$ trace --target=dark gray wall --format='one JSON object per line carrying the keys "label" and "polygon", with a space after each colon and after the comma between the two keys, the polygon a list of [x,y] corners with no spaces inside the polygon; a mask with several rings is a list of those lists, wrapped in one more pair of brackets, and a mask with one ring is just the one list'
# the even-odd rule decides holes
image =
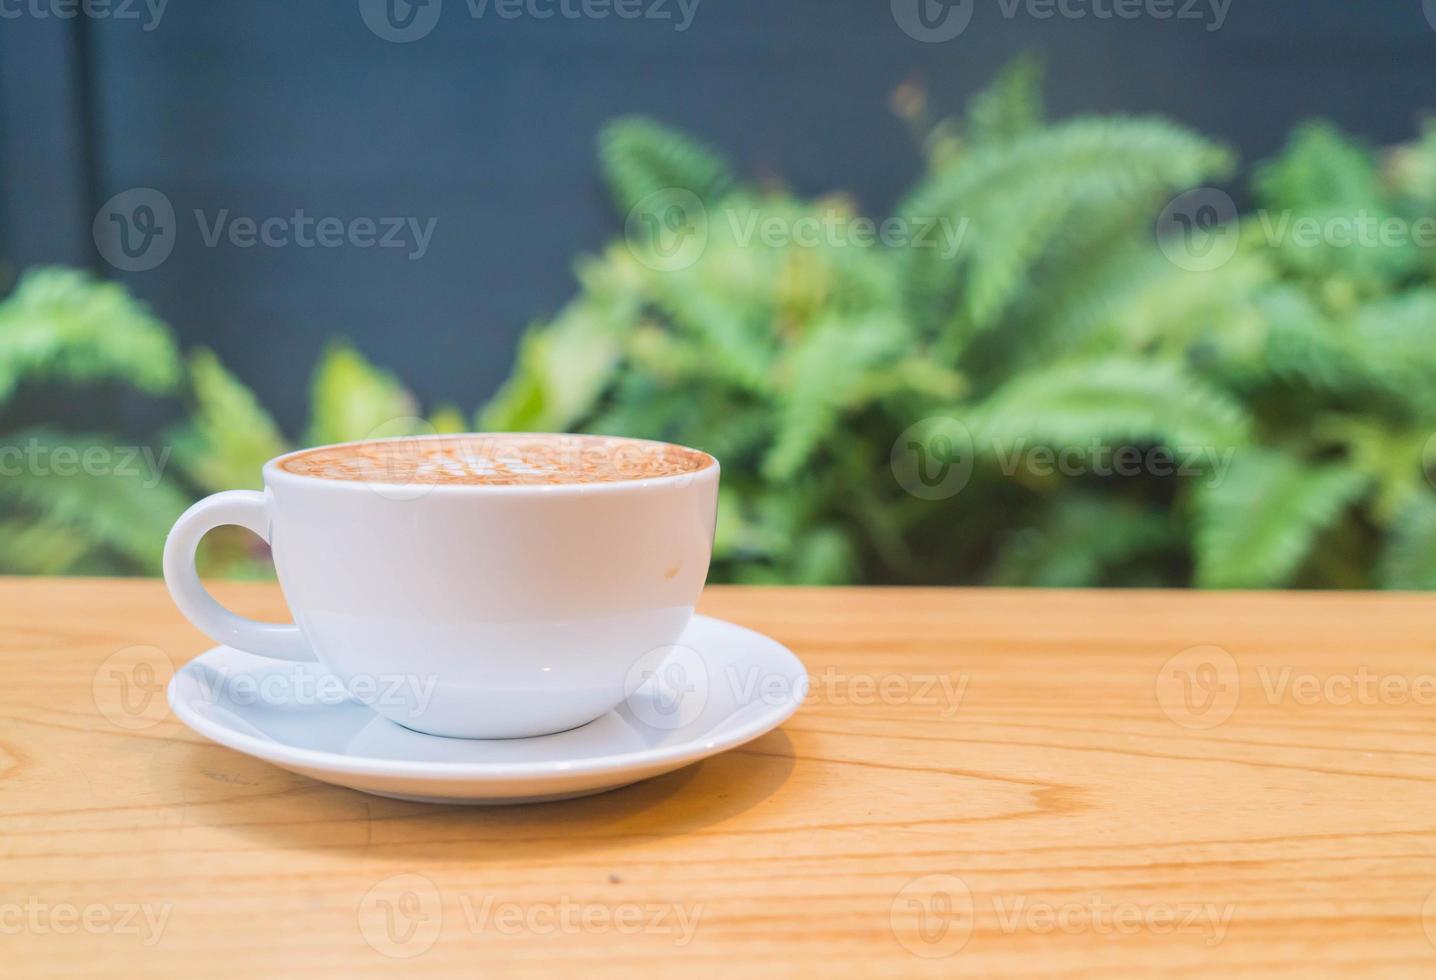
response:
{"label": "dark gray wall", "polygon": [[[614,115],[639,111],[684,126],[727,150],[748,172],[782,174],[801,192],[850,187],[874,214],[889,206],[918,170],[919,158],[886,104],[892,87],[916,73],[938,101],[955,108],[1005,61],[1027,47],[1047,56],[1053,111],[1158,111],[1236,143],[1248,159],[1272,152],[1295,121],[1321,113],[1378,142],[1409,136],[1419,111],[1436,104],[1436,36],[1418,0],[1234,0],[1217,31],[1211,0],[1190,7],[1201,19],[1004,17],[997,1],[981,0],[966,31],[944,43],[923,43],[903,32],[888,0],[702,0],[686,32],[667,19],[500,18],[495,8],[474,19],[465,0],[445,0],[433,31],[411,43],[388,43],[368,28],[356,0],[304,3],[172,0],[152,31],[140,2],[137,19],[0,19],[0,255],[14,266],[62,259],[117,273],[94,254],[88,222],[109,196],[136,186],[159,189],[177,212],[175,248],[162,265],[122,276],[191,342],[213,345],[293,429],[303,419],[305,379],[324,340],[346,334],[425,397],[473,407],[503,378],[521,328],[558,308],[572,292],[571,258],[602,243],[618,226],[594,177],[593,136]],[[404,249],[205,246],[192,210],[257,218],[290,215],[438,219],[427,255],[410,261]],[[1075,1],[1090,10],[1111,10],[1113,0]]]}

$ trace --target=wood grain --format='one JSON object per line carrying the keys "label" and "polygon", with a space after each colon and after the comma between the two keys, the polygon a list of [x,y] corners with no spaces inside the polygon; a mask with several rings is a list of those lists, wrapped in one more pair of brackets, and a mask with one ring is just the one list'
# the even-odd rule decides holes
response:
{"label": "wood grain", "polygon": [[[784,728],[742,749],[638,786],[579,801],[501,809],[448,808],[380,799],[306,780],[205,742],[149,700],[170,671],[209,645],[175,613],[158,582],[7,580],[0,591],[0,972],[7,976],[260,977],[312,972],[375,975],[416,967],[435,975],[792,976],[1433,975],[1436,951],[1436,599],[1408,596],[873,590],[709,589],[704,610],[775,635],[803,658],[814,684],[807,704]],[[272,585],[224,585],[216,592],[242,613],[283,619],[285,607]]]}

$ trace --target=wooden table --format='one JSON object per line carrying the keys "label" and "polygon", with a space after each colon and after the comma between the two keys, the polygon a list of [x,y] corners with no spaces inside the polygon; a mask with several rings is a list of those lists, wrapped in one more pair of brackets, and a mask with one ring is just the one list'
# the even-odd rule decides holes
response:
{"label": "wooden table", "polygon": [[[158,582],[7,580],[0,591],[0,975],[170,977],[373,975],[414,968],[465,977],[521,975],[551,969],[582,976],[1253,975],[1436,976],[1436,599],[1412,596],[1013,592],[1009,591],[709,589],[704,610],[775,635],[803,658],[813,682],[808,704],[785,726],[746,747],[657,780],[585,800],[510,808],[452,808],[387,800],[310,781],[205,742],[170,717],[159,690],[171,670],[209,645],[172,608]],[[219,597],[248,615],[284,617],[275,587],[227,585]]]}

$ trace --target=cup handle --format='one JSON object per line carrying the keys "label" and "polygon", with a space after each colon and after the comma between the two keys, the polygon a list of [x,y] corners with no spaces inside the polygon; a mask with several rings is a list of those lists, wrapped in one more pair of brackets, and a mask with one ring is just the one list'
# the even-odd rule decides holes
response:
{"label": "cup handle", "polygon": [[216,493],[194,504],[180,516],[167,538],[163,558],[163,574],[173,601],[186,618],[214,641],[253,654],[288,661],[312,661],[316,659],[296,625],[261,622],[236,615],[219,604],[205,589],[199,578],[195,564],[196,548],[205,534],[218,526],[235,525],[246,528],[269,544],[271,535],[265,494],[255,491],[237,490]]}

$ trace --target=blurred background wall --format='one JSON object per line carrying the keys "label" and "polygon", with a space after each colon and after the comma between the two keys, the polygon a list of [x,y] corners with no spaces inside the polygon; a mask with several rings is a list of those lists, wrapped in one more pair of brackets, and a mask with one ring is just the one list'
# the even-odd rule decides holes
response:
{"label": "blurred background wall", "polygon": [[[1174,3],[1172,20],[1009,16],[985,0],[956,38],[932,43],[905,34],[888,0],[703,0],[686,8],[672,0],[642,19],[505,16],[475,0],[431,0],[427,9],[394,0],[399,18],[414,14],[406,43],[385,40],[366,24],[377,8],[366,3],[170,2],[155,19],[153,2],[132,4],[126,18],[0,17],[0,259],[9,271],[48,261],[87,266],[123,279],[190,343],[211,345],[291,431],[300,427],[308,375],[326,339],[345,334],[371,359],[394,370],[426,403],[479,404],[506,375],[523,326],[550,314],[574,292],[570,261],[621,227],[595,177],[594,134],[611,117],[639,111],[688,130],[722,148],[751,174],[780,174],[799,193],[849,188],[867,211],[880,216],[921,170],[920,156],[887,102],[895,85],[919,76],[940,108],[953,110],[1018,51],[1034,49],[1048,60],[1052,112],[1158,112],[1234,144],[1247,163],[1277,150],[1294,122],[1319,113],[1377,144],[1410,137],[1421,111],[1436,104],[1436,34],[1417,0]],[[433,231],[421,256],[414,234],[407,248],[206,246],[193,210],[210,221],[273,217],[408,218]],[[157,268],[117,271],[96,255],[90,222],[111,196],[137,186],[161,190],[180,217],[173,252]],[[156,410],[128,398],[115,409],[122,414]]]}

